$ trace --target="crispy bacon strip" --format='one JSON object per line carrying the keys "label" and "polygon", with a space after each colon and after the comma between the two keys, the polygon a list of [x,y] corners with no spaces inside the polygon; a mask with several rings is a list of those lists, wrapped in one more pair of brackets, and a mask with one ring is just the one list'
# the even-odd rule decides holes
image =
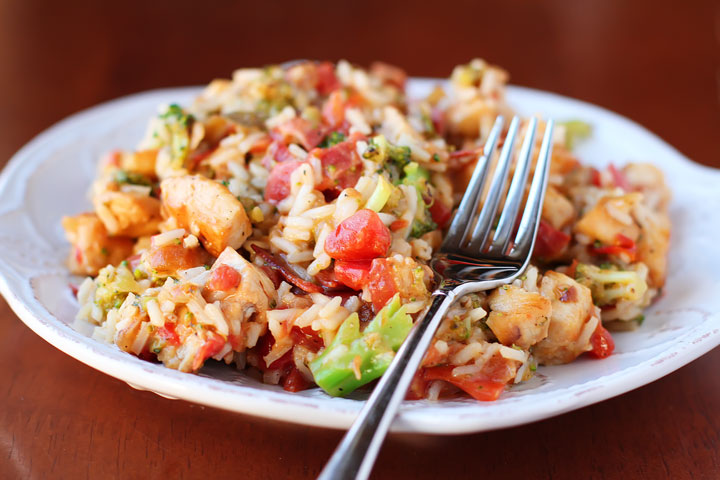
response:
{"label": "crispy bacon strip", "polygon": [[270,268],[274,269],[279,273],[291,284],[308,293],[321,293],[325,290],[320,286],[305,280],[299,276],[295,272],[287,263],[284,259],[258,246],[253,244],[252,247],[256,254],[260,256]]}

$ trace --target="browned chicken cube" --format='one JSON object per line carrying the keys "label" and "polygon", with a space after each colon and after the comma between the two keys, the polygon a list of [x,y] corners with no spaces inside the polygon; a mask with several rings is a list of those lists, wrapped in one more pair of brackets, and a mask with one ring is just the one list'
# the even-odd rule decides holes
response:
{"label": "browned chicken cube", "polygon": [[537,293],[527,291],[511,285],[506,285],[493,291],[488,298],[491,311],[486,323],[501,343],[508,346],[514,345],[526,349],[540,341],[547,336],[549,320],[551,313],[551,305],[549,300]]}
{"label": "browned chicken cube", "polygon": [[590,338],[597,325],[598,319],[597,310],[593,303],[590,289],[563,274],[553,271],[549,271],[543,277],[540,288],[541,294],[552,302],[552,310],[547,337],[533,347],[533,354],[539,363],[548,365],[569,363],[582,353],[591,349]]}
{"label": "browned chicken cube", "polygon": [[159,200],[143,193],[106,190],[93,195],[93,204],[98,215],[111,235],[119,235],[131,237],[139,237],[156,233],[161,220]]}
{"label": "browned chicken cube", "polygon": [[120,237],[110,237],[104,225],[97,215],[90,213],[86,213],[70,217],[63,217],[62,225],[66,233],[66,237],[73,247],[67,261],[70,271],[75,274],[96,276],[99,270],[109,264],[116,265],[129,256],[133,249],[133,242],[130,238]]}
{"label": "browned chicken cube", "polygon": [[217,182],[202,176],[183,176],[165,179],[161,184],[161,196],[165,215],[172,217],[179,227],[187,229],[199,238],[205,248],[214,256],[219,256],[227,246],[237,250],[251,233],[251,224],[241,203],[226,187]]}

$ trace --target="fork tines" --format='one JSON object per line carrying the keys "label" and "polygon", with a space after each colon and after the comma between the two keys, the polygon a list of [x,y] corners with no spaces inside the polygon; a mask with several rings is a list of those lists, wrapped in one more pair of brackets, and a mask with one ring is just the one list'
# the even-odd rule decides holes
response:
{"label": "fork tines", "polygon": [[[476,256],[481,253],[490,256],[508,256],[514,258],[521,258],[529,256],[534,243],[547,181],[549,164],[552,148],[552,134],[554,123],[551,119],[546,123],[543,141],[538,156],[533,178],[522,215],[518,225],[518,216],[525,194],[527,180],[533,157],[538,120],[534,117],[528,122],[525,137],[518,155],[512,180],[506,190],[506,184],[512,161],[515,141],[520,127],[520,119],[516,116],[512,119],[485,199],[481,202],[495,148],[502,132],[504,121],[503,116],[498,116],[487,140],[457,212],[452,222],[443,245],[444,249],[470,256]],[[504,191],[508,191],[502,211],[498,211]],[[499,213],[499,219],[489,244],[488,240],[493,230],[492,226]],[[482,208],[475,221],[477,208],[482,202]]]}

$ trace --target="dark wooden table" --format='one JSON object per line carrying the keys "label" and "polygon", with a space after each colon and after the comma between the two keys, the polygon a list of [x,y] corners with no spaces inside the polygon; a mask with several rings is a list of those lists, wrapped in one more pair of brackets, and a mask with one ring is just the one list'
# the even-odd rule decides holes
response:
{"label": "dark wooden table", "polygon": [[[413,75],[446,76],[454,65],[479,56],[509,68],[513,83],[554,91],[602,105],[640,122],[698,162],[720,167],[720,5],[716,2],[543,1],[533,2],[500,1],[480,7],[473,2],[417,1],[404,5],[372,0],[361,7],[329,2],[256,2],[245,5],[229,1],[71,2],[0,0],[0,166],[31,137],[68,114],[118,96],[151,88],[205,83],[240,66],[254,66],[296,58],[347,59],[365,65],[377,59],[400,65]],[[317,475],[341,436],[341,432],[284,424],[166,399],[135,390],[64,355],[30,332],[0,299],[0,478],[311,478]],[[552,419],[503,431],[455,437],[392,435],[385,444],[374,472],[374,478],[720,478],[720,348],[659,381],[617,398]]]}

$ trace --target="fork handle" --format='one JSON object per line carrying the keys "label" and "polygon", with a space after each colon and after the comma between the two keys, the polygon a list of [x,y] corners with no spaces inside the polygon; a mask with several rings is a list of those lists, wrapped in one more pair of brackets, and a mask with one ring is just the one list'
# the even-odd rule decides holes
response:
{"label": "fork handle", "polygon": [[349,479],[367,479],[390,425],[427,350],[442,319],[457,295],[452,292],[438,291],[434,292],[431,306],[422,318],[416,322],[394,358],[349,430],[345,435],[318,478],[322,480]]}

